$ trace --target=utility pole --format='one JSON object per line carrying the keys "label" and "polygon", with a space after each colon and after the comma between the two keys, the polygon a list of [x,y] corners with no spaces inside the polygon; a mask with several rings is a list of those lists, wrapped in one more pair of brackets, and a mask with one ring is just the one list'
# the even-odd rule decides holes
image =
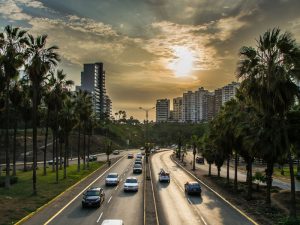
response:
{"label": "utility pole", "polygon": [[138,108],[144,111],[145,111],[146,115],[146,119],[145,124],[146,122],[146,129],[145,127],[146,131],[145,133],[146,141],[145,149],[146,151],[145,150],[146,157],[146,163],[148,163],[149,149],[150,146],[148,142],[148,119],[149,111],[152,111],[150,110],[155,109],[155,107],[144,109],[146,108],[140,107]]}

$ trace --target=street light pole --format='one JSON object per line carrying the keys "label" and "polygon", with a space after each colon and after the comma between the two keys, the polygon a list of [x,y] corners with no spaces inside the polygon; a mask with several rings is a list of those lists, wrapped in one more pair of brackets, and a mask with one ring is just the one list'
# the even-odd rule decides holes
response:
{"label": "street light pole", "polygon": [[146,147],[145,145],[146,150],[145,155],[146,153],[146,163],[148,163],[149,147],[150,147],[148,141],[148,119],[149,111],[152,111],[150,110],[155,109],[155,107],[144,109],[146,108],[140,107],[138,108],[140,109],[144,111],[145,111],[146,115],[146,136],[145,134],[146,138]]}

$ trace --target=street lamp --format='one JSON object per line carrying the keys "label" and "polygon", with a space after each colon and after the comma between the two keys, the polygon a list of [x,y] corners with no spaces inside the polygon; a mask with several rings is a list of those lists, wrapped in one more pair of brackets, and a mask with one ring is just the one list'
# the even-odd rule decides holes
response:
{"label": "street lamp", "polygon": [[146,108],[140,107],[138,108],[144,111],[145,111],[146,115],[146,143],[147,143],[145,147],[146,159],[146,163],[148,163],[149,148],[150,146],[148,144],[148,115],[149,111],[152,111],[150,110],[155,109],[155,107],[144,109]]}

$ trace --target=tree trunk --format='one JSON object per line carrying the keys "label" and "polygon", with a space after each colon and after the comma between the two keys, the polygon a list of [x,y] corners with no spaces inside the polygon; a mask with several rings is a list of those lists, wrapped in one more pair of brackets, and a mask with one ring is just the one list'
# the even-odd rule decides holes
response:
{"label": "tree trunk", "polygon": [[217,168],[218,173],[217,174],[218,178],[220,178],[220,173],[221,169],[219,165]]}
{"label": "tree trunk", "polygon": [[24,130],[24,159],[23,164],[24,162],[24,166],[23,170],[26,171],[27,171],[27,122],[25,119],[24,123],[25,123],[24,127],[25,125]]}
{"label": "tree trunk", "polygon": [[56,183],[58,183],[58,176],[59,170],[58,172],[59,161],[58,146],[58,141],[59,143],[58,136],[56,133],[55,149],[55,154],[56,158],[55,165],[56,179]]}
{"label": "tree trunk", "polygon": [[252,198],[252,161],[250,158],[247,163],[247,179],[248,189],[247,196],[247,200],[251,200]]}
{"label": "tree trunk", "polygon": [[86,127],[84,124],[83,131],[83,168],[85,171],[86,167]]}
{"label": "tree trunk", "polygon": [[90,150],[90,135],[88,135],[88,141],[87,154],[87,167],[89,170],[89,164]]}
{"label": "tree trunk", "polygon": [[193,170],[195,170],[195,165],[196,153],[196,149],[194,146],[193,153]]}
{"label": "tree trunk", "polygon": [[5,155],[6,169],[5,186],[6,188],[10,188],[10,164],[9,147],[9,78],[6,84],[6,91],[5,108],[5,131],[6,129],[5,136]]}
{"label": "tree trunk", "polygon": [[209,170],[208,175],[211,176],[211,163],[209,163]]}
{"label": "tree trunk", "polygon": [[227,176],[226,177],[227,183],[229,186],[230,178],[229,172],[230,166],[230,156],[228,156],[227,161]]}
{"label": "tree trunk", "polygon": [[290,217],[296,217],[296,197],[295,184],[295,180],[293,164],[293,160],[291,156],[291,150],[290,148],[288,152],[289,166],[290,173],[291,185],[291,198],[290,213]]}
{"label": "tree trunk", "polygon": [[269,162],[267,163],[266,176],[267,187],[266,200],[266,204],[270,206],[271,204],[271,192],[272,182],[273,166],[273,162]]}
{"label": "tree trunk", "polygon": [[37,193],[36,182],[37,178],[36,175],[37,157],[36,159],[37,153],[37,114],[38,110],[37,101],[38,92],[37,94],[38,88],[37,86],[34,82],[33,87],[33,100],[32,98],[33,106],[32,118],[33,136],[32,138],[33,142],[33,174],[32,178],[33,182],[33,195],[36,195]]}
{"label": "tree trunk", "polygon": [[238,155],[236,151],[235,156],[235,169],[234,184],[234,190],[237,191],[238,189],[237,176],[238,162]]}
{"label": "tree trunk", "polygon": [[47,157],[47,147],[48,135],[48,131],[49,115],[49,109],[47,109],[46,125],[45,141],[44,144],[44,152],[43,156],[44,162],[43,168],[44,172],[43,170],[43,175],[47,175],[47,169],[46,171],[47,163],[46,165],[47,161],[46,163]]}
{"label": "tree trunk", "polygon": [[59,169],[62,170],[62,166],[63,162],[62,161],[63,157],[62,146],[62,140],[60,140],[61,138],[60,136],[59,143],[59,155],[60,159],[59,164],[60,162],[59,167]]}
{"label": "tree trunk", "polygon": [[64,159],[64,173],[63,178],[66,179],[67,177],[67,169],[66,171],[67,166],[68,156],[67,158],[69,149],[68,143],[69,145],[68,140],[68,136],[66,133],[65,138],[65,144]]}
{"label": "tree trunk", "polygon": [[55,144],[56,138],[56,133],[54,129],[52,131],[52,137],[53,135],[52,140],[52,163],[53,161],[52,166],[52,172],[56,171],[55,170],[55,148],[56,142]]}
{"label": "tree trunk", "polygon": [[81,125],[79,122],[78,135],[78,145],[77,154],[78,160],[77,171],[80,172],[80,131],[81,133],[80,126]]}
{"label": "tree trunk", "polygon": [[13,144],[13,176],[16,176],[16,144],[17,128],[17,118],[14,125],[14,129]]}

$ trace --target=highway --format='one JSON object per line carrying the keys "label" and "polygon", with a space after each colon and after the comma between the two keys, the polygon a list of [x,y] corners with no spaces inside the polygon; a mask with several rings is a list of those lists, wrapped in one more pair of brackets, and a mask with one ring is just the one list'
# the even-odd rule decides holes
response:
{"label": "highway", "polygon": [[[73,225],[86,224],[101,224],[104,219],[122,219],[125,224],[138,225],[143,224],[144,218],[143,186],[143,174],[136,175],[132,173],[132,170],[134,159],[128,159],[126,156],[113,167],[91,185],[93,187],[100,187],[104,188],[105,195],[105,199],[100,208],[82,208],[81,204],[82,198],[82,193],[76,198],[61,211],[45,221],[37,220],[44,224],[63,225],[69,224]],[[123,188],[123,183],[128,176],[134,176],[138,178],[139,184],[139,192],[128,192],[124,193]],[[105,187],[105,181],[106,175],[111,172],[115,172],[119,174],[120,178],[120,182],[118,186]],[[25,224],[33,224],[34,220],[25,221]]]}
{"label": "highway", "polygon": [[[241,225],[239,224],[247,225],[254,224],[211,191],[202,185],[202,197],[198,196],[189,196],[184,193],[184,185],[187,181],[191,181],[195,180],[192,178],[175,164],[170,158],[172,151],[156,153],[152,158],[152,169],[153,173],[152,178],[154,186],[156,189],[156,198],[160,203],[158,207],[159,218],[162,218],[163,224],[182,225],[193,225],[197,224],[206,225],[218,225],[222,224],[227,225]],[[170,172],[171,179],[170,183],[158,183],[158,174],[161,167]]]}

